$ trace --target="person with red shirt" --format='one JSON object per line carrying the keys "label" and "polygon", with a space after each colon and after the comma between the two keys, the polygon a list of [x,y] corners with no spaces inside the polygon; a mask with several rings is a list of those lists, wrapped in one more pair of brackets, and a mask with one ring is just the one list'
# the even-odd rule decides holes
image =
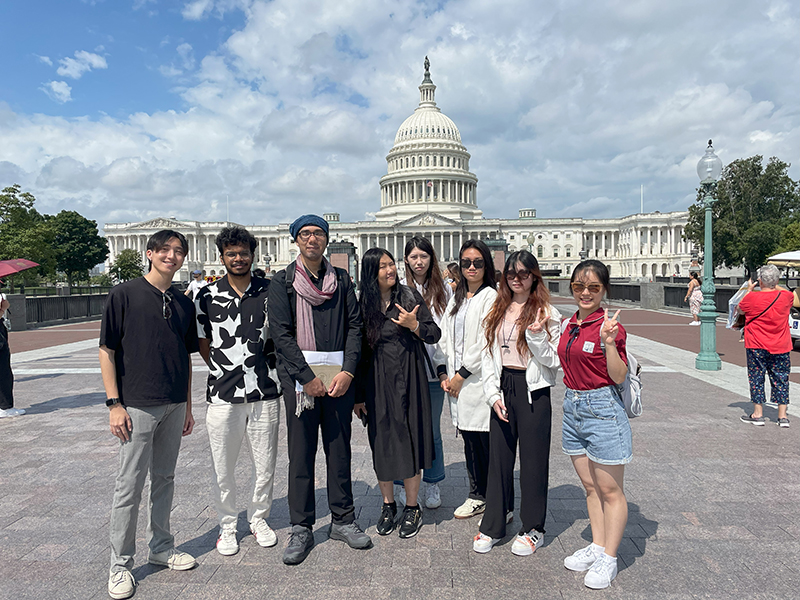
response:
{"label": "person with red shirt", "polygon": [[[765,401],[765,374],[769,375],[771,386],[771,401],[778,404],[778,426],[789,427],[787,408],[789,401],[789,377],[791,366],[789,353],[793,346],[788,323],[789,315],[794,299],[792,292],[778,286],[779,270],[775,265],[767,265],[758,269],[758,281],[749,282],[748,289],[738,306],[738,310],[745,315],[744,336],[747,360],[747,368],[753,412],[739,418],[744,422],[764,426],[763,405]],[[761,291],[754,291],[758,282]]]}
{"label": "person with red shirt", "polygon": [[600,305],[609,289],[610,279],[608,268],[598,260],[587,260],[580,263],[573,272],[570,285],[579,310],[565,325],[559,342],[558,353],[567,389],[563,404],[562,451],[571,457],[573,465],[585,489],[593,543],[564,559],[565,568],[575,571],[587,571],[583,584],[592,589],[605,589],[617,575],[617,553],[627,521],[627,502],[623,489],[624,466],[632,459],[632,438],[630,425],[617,386],[623,382],[627,373],[626,331],[618,321],[619,310],[612,317]]}

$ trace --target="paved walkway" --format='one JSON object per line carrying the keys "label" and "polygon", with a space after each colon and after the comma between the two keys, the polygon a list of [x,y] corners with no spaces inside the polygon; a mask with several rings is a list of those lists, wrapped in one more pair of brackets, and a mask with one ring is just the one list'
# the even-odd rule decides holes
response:
{"label": "paved walkway", "polygon": [[[202,366],[197,359],[194,386],[196,430],[185,439],[178,464],[172,526],[180,547],[198,556],[199,568],[179,574],[141,563],[146,554],[144,522],[139,520],[136,599],[273,598],[302,599],[531,598],[796,598],[800,559],[800,390],[792,382],[791,429],[777,428],[775,406],[764,410],[770,421],[764,428],[739,422],[749,403],[738,335],[717,327],[724,367],[719,373],[699,373],[693,367],[699,328],[689,327],[685,316],[624,308],[621,317],[631,333],[629,346],[644,366],[644,415],[633,422],[634,461],[625,469],[630,518],[619,554],[621,572],[609,591],[594,592],[583,587],[581,575],[563,569],[563,557],[587,543],[589,527],[582,489],[567,457],[560,452],[561,382],[553,391],[553,439],[546,543],[533,557],[512,556],[509,545],[521,523],[516,518],[506,539],[486,556],[470,550],[478,519],[454,520],[452,510],[466,498],[467,482],[462,446],[445,411],[443,426],[447,478],[442,485],[443,507],[425,512],[423,530],[412,541],[374,535],[380,501],[364,428],[354,423],[353,472],[358,522],[374,536],[375,548],[359,552],[327,539],[324,530],[329,521],[322,460],[318,461],[316,547],[303,565],[287,568],[279,559],[288,534],[286,430],[282,427],[273,511],[269,520],[281,540],[277,548],[261,549],[249,534],[240,533],[241,552],[233,557],[221,557],[214,549],[217,532],[216,516],[209,504],[210,455],[205,427]],[[17,405],[28,410],[28,415],[0,421],[0,599],[71,599],[106,598],[109,508],[116,470],[117,444],[107,430],[107,416],[97,362],[96,322],[12,334]],[[246,479],[247,463],[239,462],[239,481]],[[242,513],[238,530],[247,532]],[[796,370],[800,353],[791,354]]]}

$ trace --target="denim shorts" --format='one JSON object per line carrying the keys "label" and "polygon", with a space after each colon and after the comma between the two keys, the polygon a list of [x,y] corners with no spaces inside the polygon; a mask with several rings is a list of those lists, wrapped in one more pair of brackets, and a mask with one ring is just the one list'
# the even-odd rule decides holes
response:
{"label": "denim shorts", "polygon": [[585,455],[595,463],[607,465],[617,465],[626,464],[632,460],[632,437],[630,425],[622,401],[614,387],[607,386],[596,390],[580,391],[567,388],[563,404],[562,449],[565,454],[572,456]]}

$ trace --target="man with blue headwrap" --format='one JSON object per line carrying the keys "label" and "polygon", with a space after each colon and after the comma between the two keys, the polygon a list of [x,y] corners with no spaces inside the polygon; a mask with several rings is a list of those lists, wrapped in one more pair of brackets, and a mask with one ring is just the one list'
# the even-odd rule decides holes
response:
{"label": "man with blue headwrap", "polygon": [[296,261],[274,276],[269,289],[268,310],[270,332],[275,344],[286,409],[289,461],[289,482],[288,499],[292,532],[282,559],[287,564],[300,564],[315,544],[312,529],[315,522],[315,479],[314,466],[319,433],[321,429],[327,468],[327,491],[331,515],[330,538],[343,541],[353,548],[369,548],[373,542],[355,523],[351,475],[351,424],[355,389],[350,385],[360,356],[362,321],[353,285],[346,271],[332,266],[324,257],[329,232],[328,223],[318,215],[303,215],[291,224],[290,232],[301,254]]}

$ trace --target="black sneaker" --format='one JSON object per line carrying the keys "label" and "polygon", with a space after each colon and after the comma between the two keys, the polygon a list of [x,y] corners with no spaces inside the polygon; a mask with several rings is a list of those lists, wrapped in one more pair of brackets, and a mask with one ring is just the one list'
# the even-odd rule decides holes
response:
{"label": "black sneaker", "polygon": [[399,538],[410,538],[416,535],[420,530],[422,526],[422,510],[417,506],[412,507],[406,506],[403,512],[399,532]]}
{"label": "black sneaker", "polygon": [[396,503],[389,504],[385,503],[383,505],[381,514],[376,527],[376,530],[378,534],[383,536],[388,535],[393,532],[396,526],[397,507]]}
{"label": "black sneaker", "polygon": [[761,426],[765,425],[766,418],[762,416],[757,418],[752,415],[743,415],[739,417],[741,421],[746,423],[750,423],[757,426]]}
{"label": "black sneaker", "polygon": [[283,555],[283,563],[289,565],[294,565],[302,563],[308,555],[314,544],[314,539],[312,530],[302,525],[293,525],[289,539]]}
{"label": "black sneaker", "polygon": [[372,547],[372,540],[367,534],[363,532],[355,521],[348,524],[330,524],[329,539],[338,540],[345,542],[353,549],[364,549]]}
{"label": "black sneaker", "polygon": [[784,417],[785,418],[779,418],[778,421],[778,426],[786,428],[790,427],[790,423],[788,418]]}

